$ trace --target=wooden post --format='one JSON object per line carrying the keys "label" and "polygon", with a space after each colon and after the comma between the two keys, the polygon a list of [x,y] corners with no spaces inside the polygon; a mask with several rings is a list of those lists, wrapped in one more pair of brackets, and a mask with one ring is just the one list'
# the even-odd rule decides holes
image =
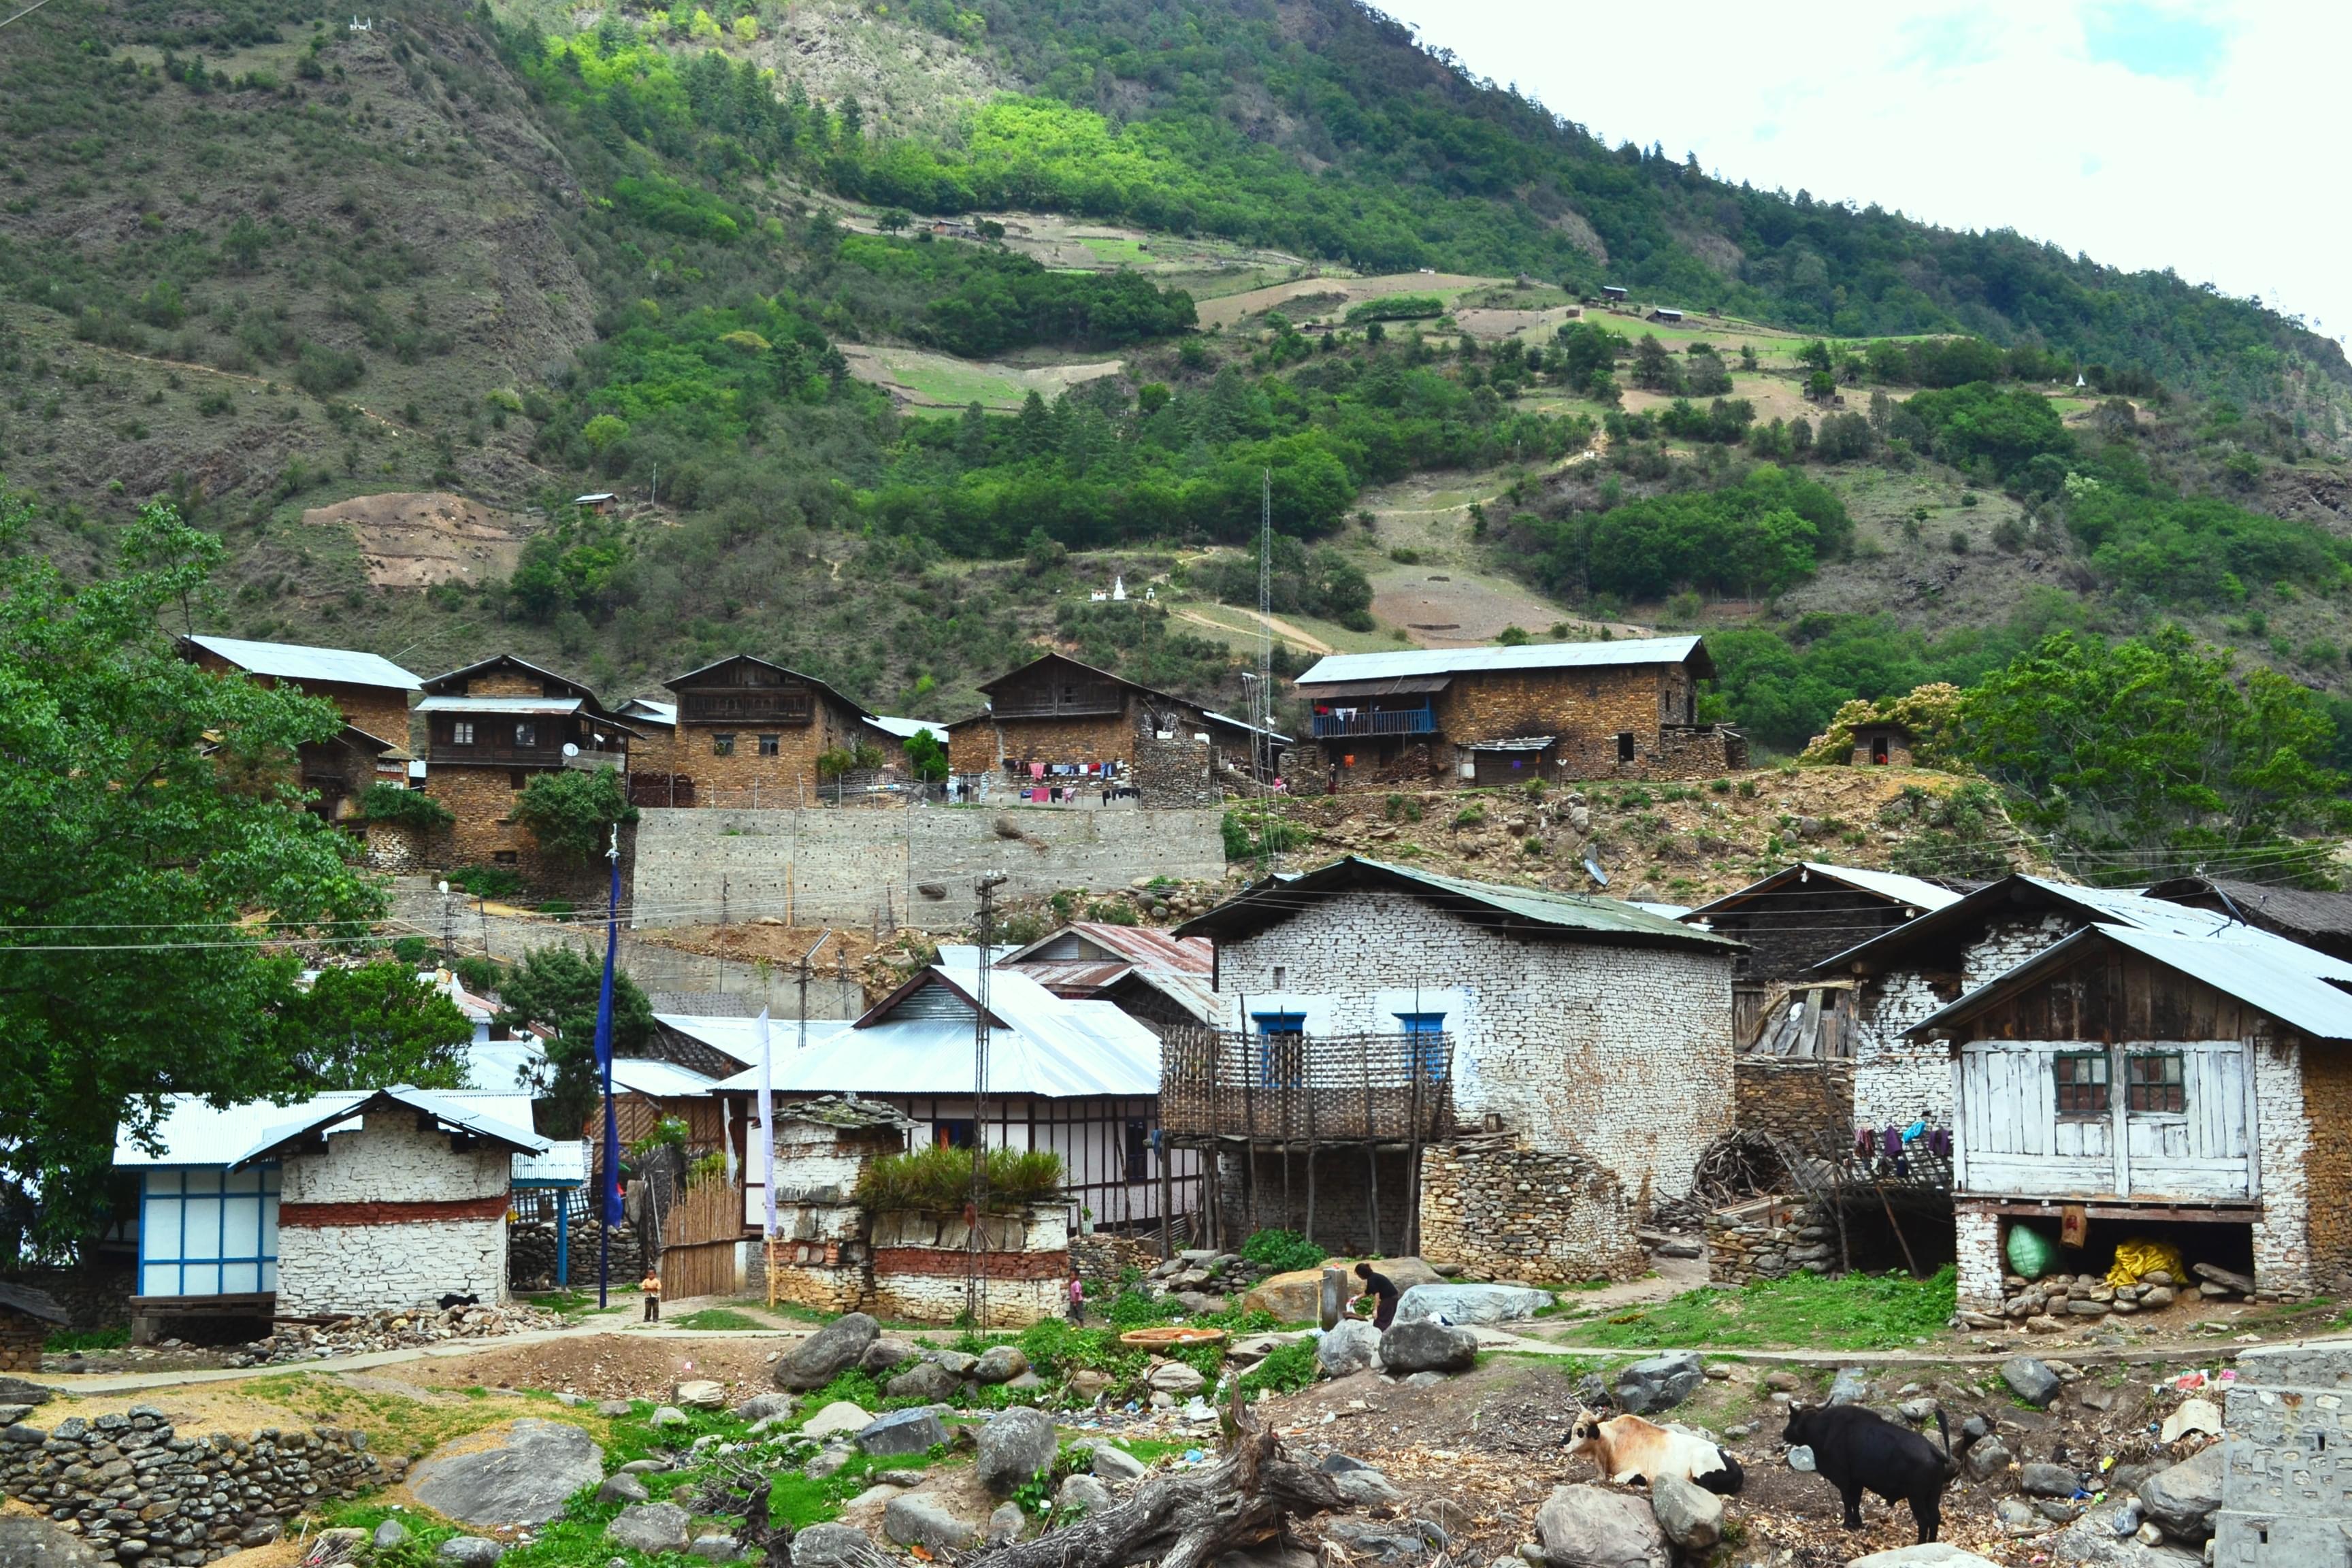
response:
{"label": "wooden post", "polygon": [[1420,1197],[1420,1160],[1422,1142],[1422,1068],[1418,1036],[1409,1035],[1404,1038],[1410,1076],[1409,1111],[1412,1121],[1409,1130],[1406,1173],[1406,1213],[1403,1227],[1403,1246],[1406,1256],[1418,1255],[1418,1226]]}
{"label": "wooden post", "polygon": [[1368,1184],[1367,1194],[1370,1232],[1369,1256],[1381,1257],[1377,1165],[1377,1130],[1375,1099],[1370,1068],[1370,1041],[1360,1035],[1357,1038],[1362,1074],[1365,1112],[1365,1132],[1368,1165]]}
{"label": "wooden post", "polygon": [[1307,1204],[1303,1234],[1309,1243],[1314,1239],[1317,1193],[1316,1181],[1316,1110],[1311,1072],[1312,1052],[1302,1053],[1301,1074],[1306,1103],[1307,1127],[1306,1173],[1307,1180]]}

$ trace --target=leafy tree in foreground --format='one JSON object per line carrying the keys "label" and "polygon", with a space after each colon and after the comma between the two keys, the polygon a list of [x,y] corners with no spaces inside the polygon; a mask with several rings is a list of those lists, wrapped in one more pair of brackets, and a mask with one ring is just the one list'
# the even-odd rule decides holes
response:
{"label": "leafy tree in foreground", "polygon": [[[499,977],[497,988],[503,1009],[499,1020],[513,1028],[535,1024],[558,1032],[547,1044],[547,1080],[540,1086],[546,1101],[540,1109],[542,1131],[556,1136],[576,1136],[598,1099],[593,1045],[602,980],[601,963],[563,946],[535,949],[514,969]],[[625,973],[615,970],[613,1042],[616,1054],[632,1055],[652,1037],[653,1018],[649,1000]]]}
{"label": "leafy tree in foreground", "polygon": [[307,1063],[288,1058],[274,1015],[294,995],[295,960],[272,954],[245,921],[265,910],[273,937],[344,929],[381,913],[380,895],[350,862],[350,840],[300,808],[291,764],[297,745],[335,736],[341,721],[331,704],[245,680],[218,679],[178,657],[158,623],[166,611],[176,623],[201,595],[223,547],[159,502],[126,529],[113,570],[79,590],[24,545],[31,509],[0,493],[0,1249],[63,1255],[97,1218],[119,1125],[136,1137],[152,1129],[165,1095],[193,1093],[217,1102],[303,1092]]}
{"label": "leafy tree in foreground", "polygon": [[472,1024],[444,994],[418,983],[415,964],[383,961],[349,969],[321,970],[309,990],[287,998],[275,1015],[278,1050],[287,1068],[318,1089],[369,1089],[400,1084],[446,1089],[463,1086]]}
{"label": "leafy tree in foreground", "polygon": [[2265,668],[2234,679],[2229,656],[2201,647],[2176,626],[2149,639],[2108,645],[2070,632],[2053,636],[1968,692],[1961,710],[1979,766],[2015,794],[2014,816],[2052,836],[2057,851],[2087,878],[2116,882],[2143,881],[2197,869],[2298,879],[2318,863],[2287,836],[2346,822],[2345,775],[2326,767],[2335,729],[2316,695]]}

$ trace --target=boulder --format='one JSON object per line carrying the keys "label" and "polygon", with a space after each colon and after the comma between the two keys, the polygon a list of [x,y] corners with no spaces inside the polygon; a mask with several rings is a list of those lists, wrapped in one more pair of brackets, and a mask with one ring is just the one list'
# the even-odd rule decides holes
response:
{"label": "boulder", "polygon": [[1398,1321],[1381,1336],[1380,1352],[1383,1368],[1391,1373],[1402,1374],[1428,1371],[1442,1372],[1464,1372],[1474,1366],[1478,1345],[1475,1331],[1426,1319],[1410,1322]]}
{"label": "boulder", "polygon": [[1108,1442],[1097,1442],[1093,1447],[1093,1459],[1091,1469],[1094,1476],[1107,1481],[1122,1482],[1137,1479],[1148,1473],[1149,1467],[1130,1454]]}
{"label": "boulder", "polygon": [[13,1376],[0,1376],[0,1402],[37,1405],[47,1403],[55,1397],[57,1391],[49,1386]]}
{"label": "boulder", "polygon": [[1963,1470],[1970,1480],[1984,1482],[2004,1472],[2012,1458],[2007,1447],[1997,1439],[1985,1439],[1969,1447],[1962,1461]]}
{"label": "boulder", "polygon": [[0,1514],[0,1568],[99,1568],[100,1561],[95,1552],[83,1539],[42,1517]]}
{"label": "boulder", "polygon": [[1014,1345],[997,1345],[990,1348],[980,1356],[972,1372],[973,1380],[982,1384],[996,1384],[1008,1383],[1030,1370],[1030,1363],[1024,1352]]}
{"label": "boulder", "polygon": [[1669,1550],[1664,1534],[1648,1505],[1637,1495],[1612,1491],[1593,1485],[1556,1486],[1536,1517],[1536,1530],[1548,1568],[1668,1568]]}
{"label": "boulder", "polygon": [[732,1562],[743,1555],[742,1548],[731,1536],[721,1534],[706,1534],[695,1538],[688,1548],[689,1553],[695,1557],[715,1562]]}
{"label": "boulder", "polygon": [[935,1362],[959,1379],[971,1376],[977,1368],[979,1358],[965,1352],[950,1350],[943,1350],[929,1353],[926,1358]]}
{"label": "boulder", "polygon": [[2043,1498],[2070,1499],[2079,1488],[2080,1478],[2073,1467],[2045,1462],[2028,1462],[2020,1468],[2020,1488],[2029,1496]]}
{"label": "boulder", "polygon": [[717,1411],[725,1408],[726,1394],[723,1384],[712,1380],[689,1380],[677,1384],[673,1390],[672,1404],[685,1410]]}
{"label": "boulder", "polygon": [[920,1352],[913,1342],[885,1335],[874,1341],[860,1356],[858,1365],[865,1371],[877,1373],[886,1373],[914,1358]]}
{"label": "boulder", "polygon": [[679,1427],[690,1425],[689,1419],[682,1410],[673,1405],[665,1405],[656,1407],[649,1418],[649,1424],[657,1428]]}
{"label": "boulder", "polygon": [[1196,1393],[1205,1385],[1207,1379],[1198,1369],[1184,1362],[1171,1361],[1152,1369],[1146,1380],[1151,1389],[1180,1395]]}
{"label": "boulder", "polygon": [[1813,1473],[1816,1468],[1815,1456],[1811,1447],[1807,1445],[1796,1445],[1790,1447],[1786,1454],[1786,1462],[1791,1470],[1800,1473]]}
{"label": "boulder", "polygon": [[1686,1352],[1675,1352],[1635,1362],[1622,1370],[1612,1393],[1616,1403],[1626,1413],[1640,1415],[1669,1409],[1684,1401],[1705,1382],[1703,1364],[1698,1355]]}
{"label": "boulder", "polygon": [[633,1407],[630,1401],[622,1399],[607,1399],[597,1402],[594,1406],[595,1415],[607,1418],[624,1418],[631,1415]]}
{"label": "boulder", "polygon": [[[963,1551],[974,1545],[980,1533],[972,1523],[951,1513],[935,1495],[904,1491],[888,1501],[884,1510],[884,1533],[891,1542],[908,1547],[920,1546],[929,1552]],[[799,1565],[797,1539],[794,1543],[795,1568]]]}
{"label": "boulder", "polygon": [[985,1530],[985,1542],[992,1546],[1007,1545],[1019,1540],[1028,1522],[1025,1514],[1016,1503],[1007,1501],[998,1505],[992,1512]]}
{"label": "boulder", "polygon": [[870,1568],[885,1560],[865,1532],[851,1526],[829,1522],[807,1526],[795,1533],[791,1543],[792,1568]]}
{"label": "boulder", "polygon": [[2171,1539],[2199,1546],[2213,1533],[2213,1514],[2221,1507],[2225,1469],[2224,1445],[2216,1442],[2189,1459],[2145,1479],[2136,1489],[2144,1513]]}
{"label": "boulder", "polygon": [[1343,1321],[1320,1337],[1317,1345],[1318,1370],[1327,1378],[1346,1376],[1370,1367],[1381,1353],[1381,1332],[1365,1321]]}
{"label": "boulder", "polygon": [[1868,1375],[1865,1369],[1858,1367],[1841,1368],[1834,1377],[1826,1400],[1829,1405],[1835,1405],[1857,1403],[1867,1398],[1869,1392]]}
{"label": "boulder", "polygon": [[[581,1428],[563,1423],[524,1417],[514,1421],[492,1446],[429,1457],[410,1471],[409,1481],[418,1501],[451,1521],[478,1526],[541,1525],[561,1516],[571,1495],[603,1480],[604,1451]],[[471,1436],[446,1447],[477,1443]]]}
{"label": "boulder", "polygon": [[[2160,1533],[2143,1524],[2131,1527],[2129,1503],[2095,1508],[2048,1539],[2045,1549],[2050,1562],[2074,1568],[2204,1568],[2203,1552],[2161,1543]],[[2139,1531],[2159,1535],[2156,1542],[2140,1538]]]}
{"label": "boulder", "polygon": [[1989,1559],[1948,1542],[1937,1542],[1913,1545],[1874,1553],[1850,1561],[1846,1568],[2000,1568]]}
{"label": "boulder", "polygon": [[1083,1473],[1073,1473],[1066,1478],[1055,1497],[1055,1514],[1056,1524],[1065,1523],[1072,1512],[1099,1513],[1114,1505],[1114,1498],[1108,1486],[1094,1476]]}
{"label": "boulder", "polygon": [[2019,1354],[2004,1363],[2000,1369],[2002,1378],[2017,1396],[2036,1409],[2046,1408],[2060,1390],[2061,1381],[2055,1373],[2037,1358]]}
{"label": "boulder", "polygon": [[803,1435],[819,1440],[838,1435],[853,1436],[872,1425],[875,1417],[853,1402],[836,1401],[826,1405],[805,1422],[801,1429]]}
{"label": "boulder", "polygon": [[1724,1507],[1721,1498],[1686,1479],[1664,1475],[1651,1483],[1651,1504],[1654,1519],[1668,1540],[1683,1551],[1702,1558],[1722,1539]]}
{"label": "boulder", "polygon": [[650,1500],[649,1490],[637,1474],[623,1472],[608,1477],[599,1488],[594,1500],[600,1503],[639,1503]]}
{"label": "boulder", "polygon": [[1343,1498],[1355,1504],[1369,1508],[1393,1503],[1403,1494],[1379,1470],[1369,1466],[1342,1471],[1333,1477],[1333,1483]]}
{"label": "boulder", "polygon": [[877,1321],[864,1312],[847,1313],[810,1336],[778,1362],[774,1376],[779,1389],[804,1391],[823,1387],[842,1371],[855,1365],[880,1335]]}
{"label": "boulder", "polygon": [[2200,1262],[2191,1266],[2191,1272],[2202,1280],[2222,1287],[2226,1290],[2250,1297],[2256,1293],[2257,1284],[2252,1277],[2209,1263]]}
{"label": "boulder", "polygon": [[[1283,1322],[1318,1322],[1321,1320],[1323,1267],[1267,1276],[1242,1296],[1241,1307],[1244,1311],[1267,1310]],[[1374,1268],[1396,1284],[1402,1293],[1423,1285],[1441,1283],[1441,1277],[1418,1257],[1375,1261]],[[1351,1266],[1343,1268],[1343,1300],[1360,1293],[1361,1281],[1353,1275]]]}
{"label": "boulder", "polygon": [[1054,1462],[1058,1445],[1050,1418],[1032,1407],[1011,1407],[1000,1413],[978,1430],[976,1474],[989,1491],[1001,1498],[1008,1496]]}
{"label": "boulder", "polygon": [[934,1446],[946,1444],[949,1433],[936,1413],[925,1407],[893,1411],[876,1419],[856,1435],[856,1443],[866,1454],[875,1457],[926,1453]]}
{"label": "boulder", "polygon": [[1506,1285],[1443,1283],[1433,1285],[1417,1285],[1402,1293],[1396,1316],[1398,1321],[1440,1316],[1455,1324],[1487,1324],[1532,1319],[1536,1312],[1553,1304],[1551,1293],[1529,1288]]}
{"label": "boulder", "polygon": [[490,1568],[499,1561],[507,1548],[498,1541],[477,1536],[458,1536],[443,1540],[436,1550],[436,1557],[458,1568]]}
{"label": "boulder", "polygon": [[623,1510],[605,1528],[606,1538],[631,1549],[649,1554],[669,1552],[683,1552],[689,1543],[690,1518],[685,1510],[670,1502],[636,1504]]}
{"label": "boulder", "polygon": [[388,1550],[404,1543],[410,1534],[405,1525],[398,1520],[387,1519],[381,1521],[371,1537],[371,1544],[379,1551]]}
{"label": "boulder", "polygon": [[962,1381],[940,1363],[922,1360],[889,1379],[885,1386],[885,1393],[892,1399],[918,1399],[929,1402],[939,1402],[953,1398]]}
{"label": "boulder", "polygon": [[793,1394],[782,1393],[769,1393],[756,1395],[735,1407],[733,1414],[737,1418],[748,1422],[756,1422],[776,1416],[791,1415],[798,1403]]}
{"label": "boulder", "polygon": [[818,1455],[808,1460],[804,1468],[805,1473],[810,1479],[824,1479],[839,1472],[855,1455],[855,1451],[848,1444],[837,1441],[825,1446]]}

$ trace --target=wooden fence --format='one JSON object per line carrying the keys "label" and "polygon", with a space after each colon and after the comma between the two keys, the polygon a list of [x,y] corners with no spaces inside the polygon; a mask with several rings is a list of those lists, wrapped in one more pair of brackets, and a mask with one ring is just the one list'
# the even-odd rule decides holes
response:
{"label": "wooden fence", "polygon": [[662,1279],[665,1295],[672,1299],[739,1294],[743,1285],[739,1268],[739,1255],[744,1231],[744,1202],[740,1188],[720,1177],[688,1184],[676,1197],[663,1216]]}
{"label": "wooden fence", "polygon": [[1447,1034],[1361,1034],[1328,1036],[1171,1028],[1162,1040],[1160,1123],[1172,1140],[1235,1139],[1271,1142],[1425,1142],[1451,1131],[1453,1037]]}

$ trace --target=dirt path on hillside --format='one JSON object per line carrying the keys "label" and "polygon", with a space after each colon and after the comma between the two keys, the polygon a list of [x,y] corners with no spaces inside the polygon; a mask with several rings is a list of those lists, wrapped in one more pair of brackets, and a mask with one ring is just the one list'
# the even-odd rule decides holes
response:
{"label": "dirt path on hillside", "polygon": [[[1276,637],[1307,652],[1328,657],[1337,651],[1331,645],[1303,631],[1281,618],[1269,616],[1263,618],[1264,625],[1272,630]],[[1230,635],[1238,630],[1244,631],[1254,630],[1261,619],[1255,611],[1238,610],[1253,625],[1246,628],[1237,628],[1194,611],[1179,607],[1171,612],[1176,617],[1204,627]]]}

